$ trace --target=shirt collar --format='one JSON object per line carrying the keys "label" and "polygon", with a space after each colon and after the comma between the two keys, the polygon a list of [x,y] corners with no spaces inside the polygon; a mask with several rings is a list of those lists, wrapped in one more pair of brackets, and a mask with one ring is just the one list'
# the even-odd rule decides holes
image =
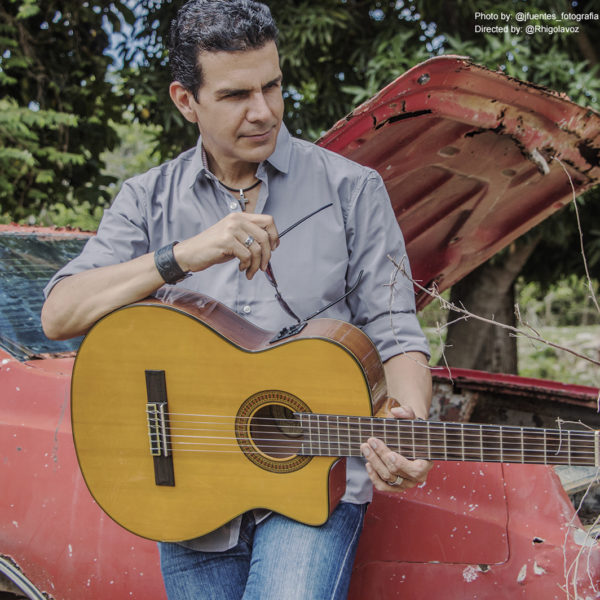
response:
{"label": "shirt collar", "polygon": [[[283,173],[287,173],[289,169],[292,145],[291,136],[282,122],[278,135],[275,149],[271,155],[265,161],[272,165],[274,168]],[[206,155],[202,145],[202,139],[200,135],[191,159],[191,163],[189,169],[190,178],[187,186],[192,187],[199,177],[205,176],[210,173],[206,161]]]}
{"label": "shirt collar", "polygon": [[275,149],[273,153],[265,160],[282,173],[288,173],[289,169],[292,145],[291,136],[283,123],[282,123],[279,131]]}

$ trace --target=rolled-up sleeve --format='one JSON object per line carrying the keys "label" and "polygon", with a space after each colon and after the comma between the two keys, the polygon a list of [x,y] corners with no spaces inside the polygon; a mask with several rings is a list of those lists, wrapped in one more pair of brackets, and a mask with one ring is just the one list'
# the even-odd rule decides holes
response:
{"label": "rolled-up sleeve", "polygon": [[147,209],[145,200],[146,194],[143,187],[132,180],[125,183],[110,208],[106,210],[96,235],[87,242],[80,255],[72,260],[55,274],[43,290],[46,298],[55,285],[64,278],[91,269],[121,263],[132,259],[149,252],[149,241],[147,219]]}
{"label": "rolled-up sleeve", "polygon": [[397,261],[403,261],[407,273],[411,274],[403,237],[394,214],[386,188],[381,178],[375,171],[371,171],[356,188],[348,212],[346,226],[349,255],[348,281],[351,285],[357,280],[360,270],[364,271],[362,280],[356,291],[350,295],[348,300],[353,317],[353,323],[361,328],[375,344],[383,361],[403,352],[418,351],[430,356],[428,344],[416,316],[415,300],[412,282],[397,270],[390,257]]}

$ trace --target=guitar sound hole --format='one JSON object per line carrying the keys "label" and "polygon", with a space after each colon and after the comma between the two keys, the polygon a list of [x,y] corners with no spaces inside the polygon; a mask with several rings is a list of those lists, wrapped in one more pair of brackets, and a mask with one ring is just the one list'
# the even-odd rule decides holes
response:
{"label": "guitar sound hole", "polygon": [[303,432],[293,413],[310,412],[310,408],[301,400],[292,394],[279,390],[263,390],[252,395],[243,402],[236,416],[236,437],[239,445],[246,458],[262,469],[277,473],[291,473],[304,467],[312,460],[312,456],[301,455]]}
{"label": "guitar sound hole", "polygon": [[261,407],[251,418],[250,433],[252,440],[259,451],[274,459],[285,459],[290,458],[298,454],[301,445],[302,431],[298,423],[294,420],[292,411],[283,405],[273,404]]}

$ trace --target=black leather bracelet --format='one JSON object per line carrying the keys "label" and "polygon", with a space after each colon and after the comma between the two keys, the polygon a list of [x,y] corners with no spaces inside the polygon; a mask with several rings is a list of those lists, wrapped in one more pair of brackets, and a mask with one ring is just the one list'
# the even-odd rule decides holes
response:
{"label": "black leather bracelet", "polygon": [[174,256],[173,248],[179,241],[175,241],[155,251],[154,256],[154,260],[156,267],[164,281],[169,284],[173,284],[181,280],[186,276],[186,272],[181,269]]}

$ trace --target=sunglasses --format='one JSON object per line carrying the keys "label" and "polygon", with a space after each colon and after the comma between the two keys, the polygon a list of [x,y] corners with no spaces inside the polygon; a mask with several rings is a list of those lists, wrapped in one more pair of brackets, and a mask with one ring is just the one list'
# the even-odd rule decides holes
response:
{"label": "sunglasses", "polygon": [[[302,330],[309,320],[317,316],[350,295],[358,286],[362,278],[363,270],[361,270],[356,281],[345,294],[335,300],[311,315],[303,319],[298,316],[284,299],[278,287],[278,284],[274,274],[270,260],[264,272],[268,281],[275,290],[275,296],[281,308],[291,317],[297,322],[294,326],[283,328],[276,337],[271,340],[271,344],[275,342],[295,334]],[[300,219],[288,227],[279,234],[280,239],[291,230],[318,213],[332,206],[332,203],[324,205]]]}

